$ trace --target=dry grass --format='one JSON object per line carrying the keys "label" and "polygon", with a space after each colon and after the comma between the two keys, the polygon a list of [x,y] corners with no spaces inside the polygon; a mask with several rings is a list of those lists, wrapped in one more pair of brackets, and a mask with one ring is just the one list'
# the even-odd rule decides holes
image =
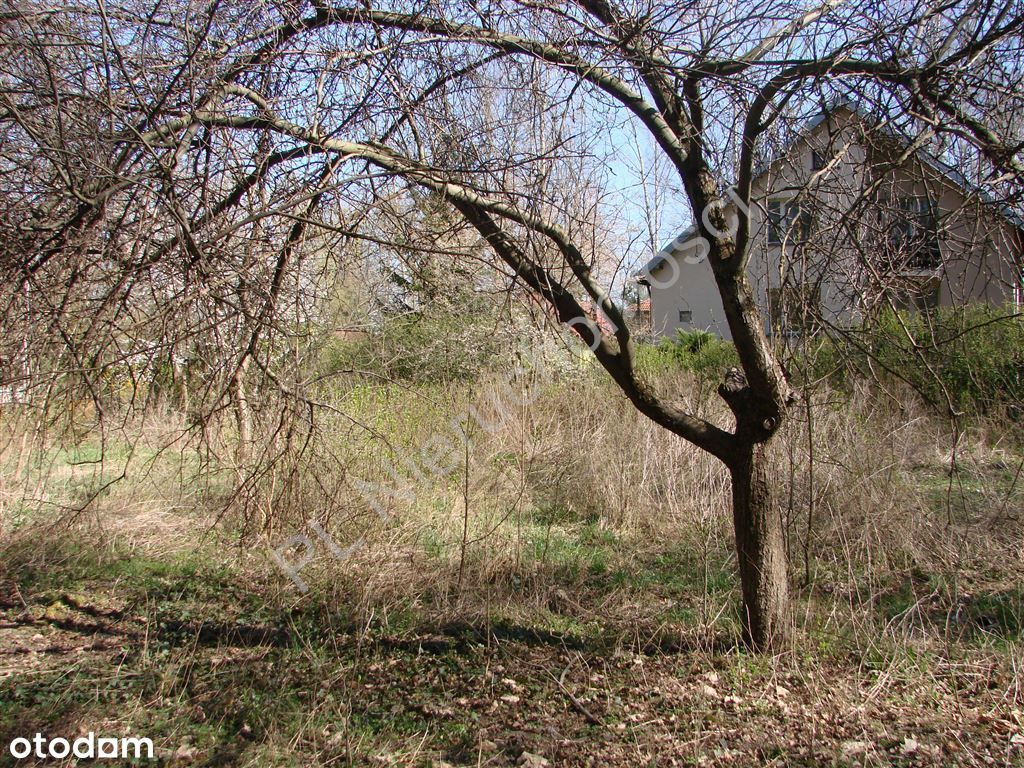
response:
{"label": "dry grass", "polygon": [[[504,380],[467,388],[359,387],[337,394],[303,458],[272,467],[246,488],[247,511],[258,510],[259,535],[232,495],[230,463],[198,452],[180,439],[181,419],[162,413],[68,447],[49,440],[43,450],[22,423],[1,448],[0,521],[8,535],[32,535],[37,526],[71,520],[77,530],[153,554],[181,552],[209,534],[231,542],[241,551],[277,546],[316,519],[342,548],[360,540],[359,552],[340,563],[322,547],[302,576],[322,589],[345,590],[368,616],[392,606],[474,618],[507,611],[524,620],[561,602],[581,624],[638,620],[660,624],[667,604],[712,635],[732,615],[731,534],[727,475],[718,463],[645,419],[602,381],[585,376],[571,384],[544,384],[528,405],[514,402]],[[862,629],[866,637],[919,625],[944,607],[956,614],[976,591],[998,593],[1019,584],[1024,543],[1024,482],[1020,475],[1021,447],[1001,425],[981,422],[957,431],[913,405],[898,405],[865,387],[846,400],[829,391],[814,395],[812,440],[801,408],[773,446],[777,495],[796,581],[804,586],[805,623],[818,625],[818,599],[826,596],[824,622]],[[659,384],[722,421],[726,413],[699,382],[682,375]],[[878,605],[909,585],[908,603],[895,622]],[[458,440],[453,419],[472,424],[469,450]],[[374,511],[374,499],[390,517],[383,523]]]}
{"label": "dry grass", "polygon": [[[331,660],[348,656],[337,643],[385,642],[383,657],[355,664],[379,686],[396,685],[386,648],[409,649],[442,637],[443,663],[490,666],[523,654],[529,716],[582,719],[575,736],[605,762],[627,764],[680,743],[674,759],[754,765],[776,756],[871,765],[914,754],[917,762],[970,762],[1012,747],[1023,696],[1020,653],[1024,491],[1021,445],[1011,425],[978,421],[957,431],[914,405],[898,405],[865,387],[846,399],[825,390],[814,395],[811,428],[799,411],[773,448],[777,498],[786,526],[801,629],[796,649],[775,659],[739,663],[727,475],[719,465],[641,417],[600,379],[545,384],[531,405],[496,409],[502,381],[466,387],[358,387],[335,394],[304,456],[272,466],[236,497],[228,426],[213,456],[175,438],[183,422],[173,414],[157,414],[69,444],[13,421],[0,454],[0,516],[6,605],[39,622],[69,593],[122,608],[151,622],[170,611],[177,627],[239,620],[285,633],[309,675],[330,675],[347,691],[355,682]],[[374,754],[387,764],[431,764],[456,736],[391,720],[355,727],[363,700],[351,693],[343,707],[351,732],[264,728],[260,756],[305,755],[357,764]],[[318,545],[316,559],[300,571],[311,590],[304,595],[273,565],[268,550],[308,528],[310,518],[320,522],[339,546],[362,542],[343,562]],[[497,693],[466,680],[454,684],[468,700],[491,697],[498,703],[475,727],[473,764],[506,764],[481,753],[523,725]],[[473,431],[467,464],[459,442],[448,472],[432,473],[424,466],[455,433],[450,424],[474,407],[498,426]],[[555,681],[568,663],[568,683],[607,724],[621,721],[634,746],[624,749],[589,734],[590,724]],[[390,519],[380,520],[356,480],[393,487],[389,466],[411,480],[411,496],[383,497]],[[659,383],[717,418],[726,416],[702,384],[682,375]],[[449,696],[433,677],[408,689],[407,701]],[[623,690],[662,689],[662,698],[625,708]],[[216,676],[217,660],[196,649],[193,660],[170,657]],[[344,715],[323,702],[302,704],[310,720]],[[497,662],[460,633],[506,645]],[[756,742],[737,735],[742,722],[778,734]],[[169,744],[186,732],[201,741],[197,725],[166,725]],[[651,678],[618,660],[649,659]],[[578,664],[605,666],[596,678],[578,677]],[[200,696],[171,686],[146,696]],[[815,681],[825,676],[833,692],[824,700]],[[719,708],[697,703],[713,687]],[[981,744],[986,721],[1003,729]],[[555,752],[563,747],[527,739],[526,745]],[[706,715],[679,721],[681,706]],[[784,702],[774,686],[802,692]],[[145,662],[167,676],[164,659]],[[873,717],[886,717],[899,726],[881,727]],[[211,647],[233,647],[227,635]],[[126,618],[126,632],[142,631]]]}

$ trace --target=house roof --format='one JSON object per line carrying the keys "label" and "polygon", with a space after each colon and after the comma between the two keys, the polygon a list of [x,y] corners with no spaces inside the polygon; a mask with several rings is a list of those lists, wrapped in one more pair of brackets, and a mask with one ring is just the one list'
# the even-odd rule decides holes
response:
{"label": "house roof", "polygon": [[[875,118],[862,104],[854,100],[843,100],[827,106],[820,112],[809,118],[797,133],[776,155],[773,159],[759,168],[755,175],[755,179],[763,176],[778,162],[782,160],[794,145],[808,136],[815,128],[840,111],[846,109],[869,123],[874,122]],[[959,171],[924,149],[920,148],[915,151],[916,158],[959,188],[979,197],[983,202],[994,205],[999,203],[988,192],[968,179]],[[664,253],[673,253],[672,243],[688,240],[696,234],[696,226],[691,224],[649,260],[637,276],[638,280],[657,269],[665,259]],[[1001,215],[1018,229],[1024,231],[1024,218],[1008,206],[1000,205],[998,209]],[[880,129],[890,138],[909,146],[910,141],[893,129],[884,126]]]}
{"label": "house roof", "polygon": [[608,334],[613,334],[616,330],[614,326],[604,313],[590,300],[584,300],[580,305],[588,319],[594,322],[603,333]]}

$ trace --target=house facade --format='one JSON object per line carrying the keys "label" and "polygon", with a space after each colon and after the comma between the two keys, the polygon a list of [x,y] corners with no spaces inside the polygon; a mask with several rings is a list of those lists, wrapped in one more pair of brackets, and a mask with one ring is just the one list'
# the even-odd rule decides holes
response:
{"label": "house facade", "polygon": [[[877,127],[853,105],[843,105],[813,119],[779,156],[760,170],[753,183],[749,274],[770,336],[799,336],[821,327],[850,325],[879,308],[919,309],[973,302],[1022,305],[1024,221],[988,201],[956,170]],[[674,336],[677,331],[708,330],[727,339],[731,336],[704,249],[692,228],[676,238],[648,263],[637,279],[650,292],[650,329],[655,337]],[[726,213],[734,227],[738,211],[733,200]]]}

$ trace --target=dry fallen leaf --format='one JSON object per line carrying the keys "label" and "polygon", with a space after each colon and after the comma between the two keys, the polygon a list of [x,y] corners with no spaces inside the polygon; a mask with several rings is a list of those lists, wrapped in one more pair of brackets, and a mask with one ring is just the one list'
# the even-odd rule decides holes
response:
{"label": "dry fallen leaf", "polygon": [[842,742],[840,749],[842,756],[847,759],[869,752],[871,749],[871,744],[865,741],[856,740]]}
{"label": "dry fallen leaf", "polygon": [[550,762],[545,758],[539,755],[528,752],[523,752],[518,761],[518,764],[527,768],[544,768],[550,765]]}

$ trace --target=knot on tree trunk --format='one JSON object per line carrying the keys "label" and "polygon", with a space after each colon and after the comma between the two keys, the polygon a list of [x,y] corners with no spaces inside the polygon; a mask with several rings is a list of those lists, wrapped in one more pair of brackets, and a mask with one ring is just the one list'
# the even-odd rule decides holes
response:
{"label": "knot on tree trunk", "polygon": [[718,392],[734,414],[737,424],[737,433],[752,443],[764,442],[772,435],[778,423],[772,418],[765,418],[760,415],[761,409],[757,408],[754,396],[748,384],[745,374],[739,368],[731,367],[726,371],[723,383],[719,385]]}

